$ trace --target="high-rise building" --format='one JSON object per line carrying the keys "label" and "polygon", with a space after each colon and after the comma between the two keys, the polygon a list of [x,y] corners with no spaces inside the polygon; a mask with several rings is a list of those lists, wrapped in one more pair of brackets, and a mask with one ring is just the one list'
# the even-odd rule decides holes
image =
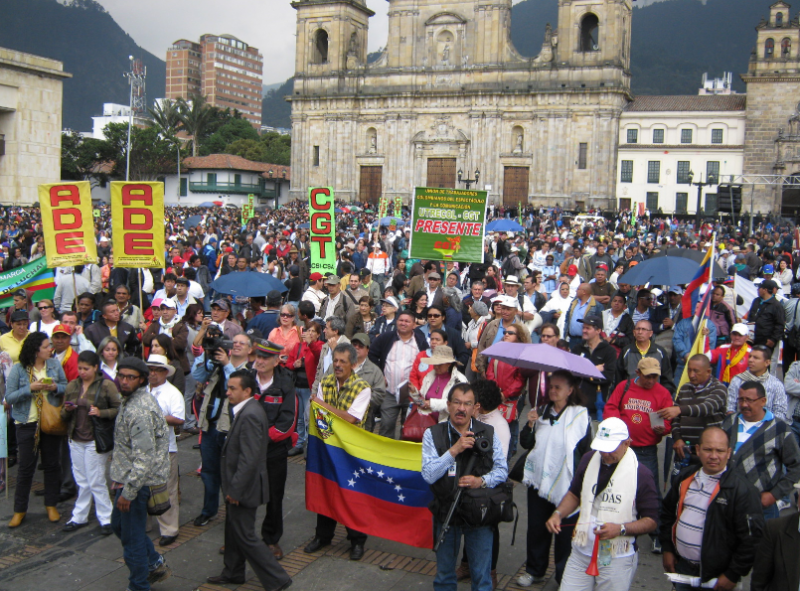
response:
{"label": "high-rise building", "polygon": [[251,46],[231,35],[206,35],[201,36],[199,43],[181,39],[175,42],[167,53],[167,71],[166,92],[167,98],[189,98],[198,94],[207,98],[209,104],[222,108],[237,109],[257,130],[261,125],[261,117],[263,57],[257,48]]}

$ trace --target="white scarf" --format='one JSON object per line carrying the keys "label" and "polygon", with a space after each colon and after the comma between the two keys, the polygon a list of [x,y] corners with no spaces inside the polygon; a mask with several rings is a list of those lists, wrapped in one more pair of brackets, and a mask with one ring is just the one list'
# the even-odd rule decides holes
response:
{"label": "white scarf", "polygon": [[580,406],[567,406],[552,426],[550,419],[540,416],[534,425],[536,436],[536,444],[525,461],[523,484],[539,490],[539,496],[558,506],[567,493],[574,474],[574,449],[586,434],[589,418],[587,408]]}
{"label": "white scarf", "polygon": [[166,334],[172,337],[172,330],[175,325],[181,320],[180,316],[176,314],[171,322],[165,324],[163,317],[159,319],[159,323],[161,328],[160,330],[160,334]]}
{"label": "white scarf", "polygon": [[[638,461],[634,452],[629,447],[616,467],[605,489],[595,497],[595,491],[601,465],[601,454],[597,451],[591,458],[584,475],[581,493],[581,510],[578,522],[575,527],[573,546],[586,555],[591,555],[595,538],[594,529],[597,525],[607,523],[622,524],[634,521],[634,510],[638,479]],[[633,536],[619,536],[610,540],[601,541],[601,550],[599,554],[606,556],[606,561],[599,559],[600,564],[607,565],[610,557],[629,555],[633,552]]]}

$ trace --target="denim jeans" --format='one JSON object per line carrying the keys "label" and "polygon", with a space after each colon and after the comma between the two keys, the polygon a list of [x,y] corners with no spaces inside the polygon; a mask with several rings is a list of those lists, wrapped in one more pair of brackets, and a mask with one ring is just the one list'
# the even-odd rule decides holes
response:
{"label": "denim jeans", "polygon": [[776,519],[780,517],[780,512],[776,502],[771,505],[772,506],[762,508],[763,515],[765,520]]}
{"label": "denim jeans", "polygon": [[218,513],[221,484],[221,453],[225,440],[225,435],[216,430],[216,423],[210,423],[208,431],[202,432],[201,449],[201,457],[202,461],[201,476],[204,486],[204,501],[202,515],[211,518]]}
{"label": "denim jeans", "polygon": [[310,405],[310,399],[311,393],[310,388],[296,388],[296,393],[298,400],[298,406],[297,429],[298,436],[297,447],[302,448],[305,446],[308,436]]}
{"label": "denim jeans", "polygon": [[[492,591],[491,568],[492,544],[493,537],[492,528],[488,527],[473,528],[464,526],[451,526],[437,552],[437,572],[433,583],[434,591],[457,591],[456,567],[459,556],[460,539],[463,535],[466,550],[469,561],[472,584],[472,591]],[[443,524],[434,521],[434,539],[438,539]]]}
{"label": "denim jeans", "polygon": [[146,533],[147,513],[147,502],[150,495],[149,487],[142,487],[135,499],[131,501],[129,512],[122,512],[117,508],[116,503],[123,489],[115,490],[114,506],[111,517],[111,526],[116,536],[121,540],[123,547],[123,556],[130,573],[128,587],[129,591],[146,591],[150,589],[150,585],[147,580],[150,570],[156,566],[160,558],[160,554],[156,551],[152,542]]}
{"label": "denim jeans", "polygon": [[796,417],[793,417],[793,422],[791,428],[793,434],[799,447],[800,445],[800,418]]}
{"label": "denim jeans", "polygon": [[510,439],[507,460],[510,464],[512,458],[516,452],[519,436],[519,417],[508,423],[510,432]]}
{"label": "denim jeans", "polygon": [[[658,453],[658,449],[656,445],[651,446],[631,447],[636,455],[639,462],[646,466],[651,472],[654,478],[658,499],[659,515],[661,510],[662,498],[661,487],[659,486]],[[649,535],[653,540],[658,538],[659,527]],[[658,522],[660,527],[660,518]]]}

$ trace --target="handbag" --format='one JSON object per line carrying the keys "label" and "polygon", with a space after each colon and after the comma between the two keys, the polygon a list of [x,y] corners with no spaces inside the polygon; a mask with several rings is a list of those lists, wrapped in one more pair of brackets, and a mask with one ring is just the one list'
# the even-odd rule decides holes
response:
{"label": "handbag", "polygon": [[402,429],[401,440],[421,443],[425,432],[428,428],[438,424],[431,414],[424,414],[419,412],[417,405],[414,405],[406,418]]}
{"label": "handbag", "polygon": [[[112,451],[114,447],[114,438],[115,418],[105,419],[95,416],[91,416],[96,450],[97,454],[103,454]],[[94,406],[97,407],[100,394],[100,386],[98,385],[97,393],[95,397]]]}
{"label": "handbag", "polygon": [[[41,393],[40,426],[41,431],[47,434],[57,436],[67,436],[67,425],[61,418],[61,411],[63,407],[63,398],[60,405],[56,406],[50,403],[48,393],[45,391]],[[29,368],[28,373],[29,379],[32,384],[33,380],[33,368]],[[32,404],[36,403],[32,400]]]}
{"label": "handbag", "polygon": [[150,486],[150,496],[147,502],[147,514],[157,516],[164,514],[172,507],[169,498],[169,493],[167,484],[166,483],[162,485]]}
{"label": "handbag", "polygon": [[464,489],[458,509],[458,514],[467,526],[474,527],[495,526],[502,522],[511,522],[515,523],[512,538],[512,546],[514,543],[519,512],[513,500],[513,491],[514,483],[507,481],[493,488]]}

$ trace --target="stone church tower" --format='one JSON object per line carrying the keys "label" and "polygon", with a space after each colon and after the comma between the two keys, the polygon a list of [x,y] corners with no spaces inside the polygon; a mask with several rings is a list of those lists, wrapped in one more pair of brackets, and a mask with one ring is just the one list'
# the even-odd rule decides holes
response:
{"label": "stone church tower", "polygon": [[[763,19],[756,28],[757,34],[756,46],[751,56],[748,73],[742,76],[747,86],[746,127],[743,171],[745,175],[800,175],[800,20],[790,18],[790,5],[780,1],[771,6],[768,20]],[[796,186],[756,185],[753,196],[756,211],[782,211],[788,215],[794,215],[800,208],[800,177]],[[749,187],[743,195],[745,210],[749,207]]]}
{"label": "stone church tower", "polygon": [[309,186],[332,186],[341,201],[402,197],[407,204],[415,186],[462,187],[458,173],[471,180],[480,171],[479,189],[486,186],[492,203],[615,207],[615,157],[620,113],[630,99],[630,62],[631,0],[559,0],[557,31],[548,26],[540,54],[532,58],[520,56],[510,41],[511,0],[390,0],[388,44],[377,61],[367,64],[368,18],[374,14],[362,0],[297,0],[291,4],[297,11],[296,75],[291,99],[293,128],[291,198],[305,198]]}

